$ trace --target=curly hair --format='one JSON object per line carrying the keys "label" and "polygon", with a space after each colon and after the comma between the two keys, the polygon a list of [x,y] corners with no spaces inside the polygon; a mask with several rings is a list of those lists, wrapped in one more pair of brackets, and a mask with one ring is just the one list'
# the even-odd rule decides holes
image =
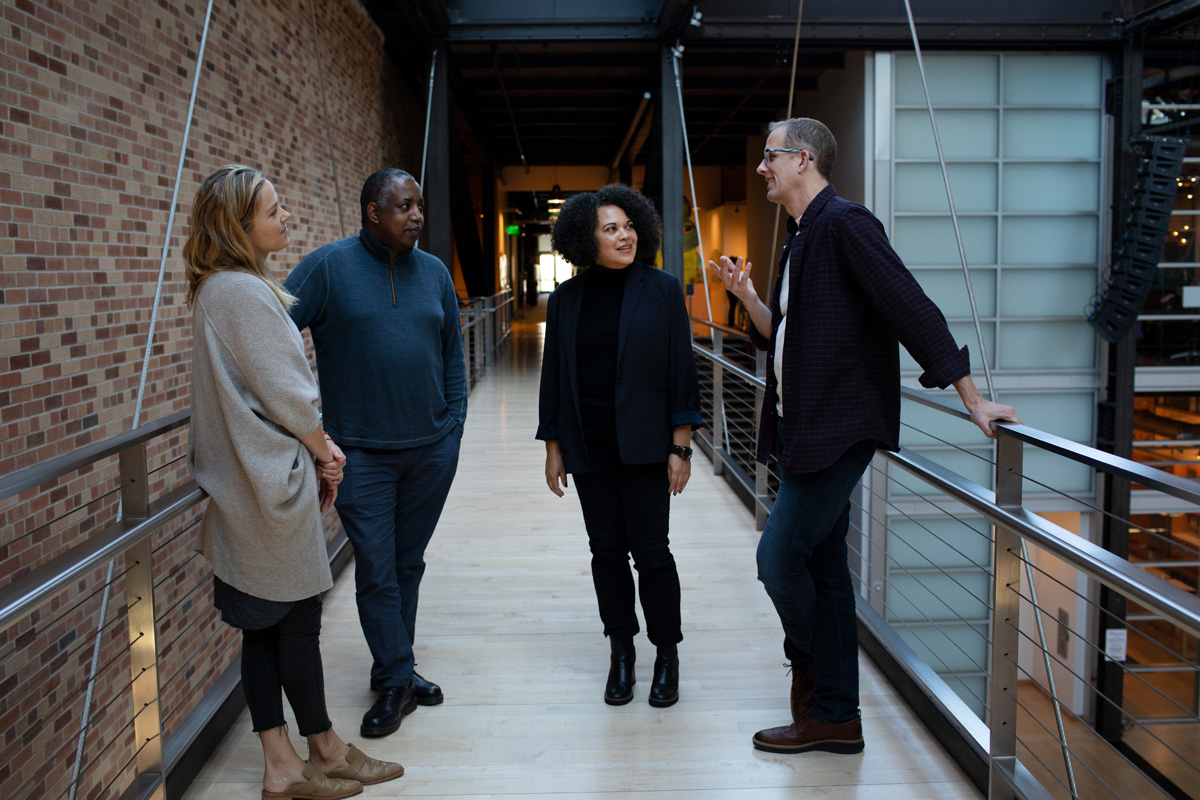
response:
{"label": "curly hair", "polygon": [[552,231],[552,248],[566,260],[577,267],[588,267],[594,264],[598,252],[596,239],[597,209],[602,206],[613,205],[621,208],[632,222],[638,237],[636,257],[638,261],[652,261],[659,248],[662,235],[662,225],[659,215],[651,201],[632,187],[622,184],[610,184],[596,191],[574,194],[564,202]]}
{"label": "curly hair", "polygon": [[253,221],[261,191],[266,179],[259,170],[243,165],[231,164],[219,168],[202,183],[193,202],[190,231],[182,249],[188,284],[186,301],[189,308],[193,305],[203,283],[209,275],[226,270],[243,271],[257,276],[267,283],[287,310],[297,301],[281,284],[256,254],[248,232]]}

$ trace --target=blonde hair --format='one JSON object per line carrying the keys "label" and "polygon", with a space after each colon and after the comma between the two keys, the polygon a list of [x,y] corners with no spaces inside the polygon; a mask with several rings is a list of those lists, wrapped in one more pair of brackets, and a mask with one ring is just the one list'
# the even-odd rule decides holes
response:
{"label": "blonde hair", "polygon": [[191,229],[183,247],[183,255],[188,283],[187,304],[189,308],[193,305],[203,283],[208,276],[221,271],[241,271],[255,275],[268,284],[286,310],[290,310],[296,300],[258,258],[248,233],[265,179],[262,172],[247,166],[233,164],[221,167],[204,180],[196,194],[191,215]]}

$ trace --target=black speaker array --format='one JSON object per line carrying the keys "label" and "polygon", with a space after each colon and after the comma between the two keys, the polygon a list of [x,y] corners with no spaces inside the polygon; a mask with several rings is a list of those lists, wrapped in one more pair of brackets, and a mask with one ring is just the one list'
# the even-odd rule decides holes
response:
{"label": "black speaker array", "polygon": [[1106,283],[1101,290],[1101,295],[1087,320],[1105,340],[1116,343],[1133,327],[1151,288],[1164,245],[1184,157],[1189,138],[1154,136],[1139,136],[1130,140],[1131,149],[1139,159],[1134,183],[1123,206],[1124,215],[1117,221],[1119,233]]}

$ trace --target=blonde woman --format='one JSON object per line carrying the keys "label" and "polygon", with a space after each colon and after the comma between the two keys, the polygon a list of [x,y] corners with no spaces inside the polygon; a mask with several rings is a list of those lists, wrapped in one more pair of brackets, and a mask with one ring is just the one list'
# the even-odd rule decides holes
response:
{"label": "blonde woman", "polygon": [[[216,171],[203,182],[194,201],[190,232],[183,249],[193,320],[192,420],[189,445],[192,473],[211,498],[200,527],[203,553],[214,563],[214,600],[225,622],[243,631],[242,681],[253,724],[264,752],[263,798],[336,799],[361,793],[363,786],[402,776],[403,766],[370,758],[335,734],[326,709],[319,640],[322,592],[332,586],[320,513],[333,505],[345,458],[323,431],[317,406],[318,390],[310,370],[299,333],[287,312],[293,301],[266,265],[269,255],[288,246],[287,213],[271,183],[254,168],[231,164]],[[286,692],[300,734],[308,739],[309,761],[302,760],[289,741],[280,692]]]}

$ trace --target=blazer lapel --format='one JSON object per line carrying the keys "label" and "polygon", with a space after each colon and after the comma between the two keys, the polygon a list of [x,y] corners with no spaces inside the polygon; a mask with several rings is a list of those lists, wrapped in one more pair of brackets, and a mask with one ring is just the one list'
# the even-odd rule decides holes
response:
{"label": "blazer lapel", "polygon": [[635,310],[646,278],[646,270],[651,268],[635,261],[628,268],[631,272],[626,281],[623,295],[619,325],[617,363],[620,364]]}

